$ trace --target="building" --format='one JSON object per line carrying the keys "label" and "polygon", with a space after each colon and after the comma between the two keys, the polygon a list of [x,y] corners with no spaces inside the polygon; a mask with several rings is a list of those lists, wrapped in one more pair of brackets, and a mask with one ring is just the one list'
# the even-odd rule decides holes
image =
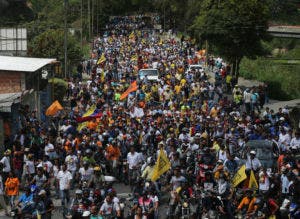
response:
{"label": "building", "polygon": [[17,133],[17,132],[22,126],[22,122],[28,113],[35,113],[37,119],[43,119],[43,109],[51,103],[51,93],[48,84],[48,80],[45,74],[50,76],[53,69],[53,64],[56,63],[56,59],[34,58],[20,57],[4,56],[0,56],[0,150],[3,149],[3,145],[6,139],[10,136]]}

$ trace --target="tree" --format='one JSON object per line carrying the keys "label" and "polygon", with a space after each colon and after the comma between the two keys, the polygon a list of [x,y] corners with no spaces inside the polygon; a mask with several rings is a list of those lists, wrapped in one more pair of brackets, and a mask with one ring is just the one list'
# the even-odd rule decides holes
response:
{"label": "tree", "polygon": [[[50,29],[35,37],[31,42],[29,48],[29,55],[34,57],[56,58],[62,63],[64,63],[64,33],[63,29]],[[77,63],[81,60],[83,56],[82,51],[79,44],[73,36],[69,35],[68,38],[68,54],[67,52],[69,63],[68,70],[71,67],[77,66]]]}
{"label": "tree", "polygon": [[245,56],[252,58],[263,53],[263,48],[260,40],[269,38],[266,31],[268,27],[268,8],[264,3],[264,1],[258,0],[203,0],[199,14],[196,18],[191,28],[196,36],[200,37],[203,40],[208,40],[209,44],[215,47],[220,55],[224,57],[232,66],[232,73],[238,77],[239,71],[239,66],[241,59]]}

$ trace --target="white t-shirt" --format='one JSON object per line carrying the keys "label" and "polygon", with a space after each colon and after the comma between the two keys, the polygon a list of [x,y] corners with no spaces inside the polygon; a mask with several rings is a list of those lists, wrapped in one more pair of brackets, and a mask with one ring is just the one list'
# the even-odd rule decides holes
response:
{"label": "white t-shirt", "polygon": [[52,154],[54,153],[49,151],[50,150],[54,150],[54,145],[50,143],[48,143],[45,147],[45,155],[50,156]]}
{"label": "white t-shirt", "polygon": [[127,161],[129,165],[129,169],[132,169],[133,167],[138,165],[140,161],[139,157],[140,159],[140,157],[139,153],[135,152],[132,154],[130,151],[127,156]]}
{"label": "white t-shirt", "polygon": [[30,160],[26,160],[28,161],[25,161],[25,164],[28,169],[26,170],[28,170],[28,174],[34,174],[35,173],[35,169],[34,162]]}
{"label": "white t-shirt", "polygon": [[300,147],[300,138],[297,139],[295,136],[294,139],[293,137],[290,143],[290,147],[297,147],[298,150]]}
{"label": "white t-shirt", "polygon": [[76,171],[77,167],[77,164],[78,160],[77,156],[73,155],[68,155],[65,159],[65,161],[67,165],[67,169],[71,171]]}
{"label": "white t-shirt", "polygon": [[3,170],[3,172],[8,173],[12,170],[11,169],[9,158],[6,156],[4,156],[1,160],[0,162],[4,165]]}
{"label": "white t-shirt", "polygon": [[71,180],[72,180],[72,174],[68,171],[61,171],[63,170],[59,171],[57,175],[57,179],[59,180],[59,189],[62,190],[69,189],[69,185]]}
{"label": "white t-shirt", "polygon": [[79,172],[81,176],[81,180],[86,181],[90,180],[92,176],[94,171],[93,168],[89,168],[86,170],[85,171],[84,167],[81,167],[79,170]]}

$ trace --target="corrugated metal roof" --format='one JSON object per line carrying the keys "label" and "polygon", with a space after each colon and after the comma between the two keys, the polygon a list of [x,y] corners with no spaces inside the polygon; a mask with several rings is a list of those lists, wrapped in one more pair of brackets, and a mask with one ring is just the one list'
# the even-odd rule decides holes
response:
{"label": "corrugated metal roof", "polygon": [[11,71],[30,72],[34,72],[38,70],[46,65],[56,61],[56,59],[36,58],[21,57],[7,56],[0,56],[0,71]]}
{"label": "corrugated metal roof", "polygon": [[22,92],[17,92],[19,93],[14,93],[0,94],[0,112],[11,112],[11,105],[14,103],[16,103],[20,101],[19,97],[20,98],[22,94]]}

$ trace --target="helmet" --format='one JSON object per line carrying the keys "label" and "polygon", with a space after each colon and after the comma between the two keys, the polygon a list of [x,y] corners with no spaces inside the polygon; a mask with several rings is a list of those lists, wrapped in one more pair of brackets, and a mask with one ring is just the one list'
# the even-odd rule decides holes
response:
{"label": "helmet", "polygon": [[94,169],[94,171],[101,171],[101,167],[99,166],[95,166]]}
{"label": "helmet", "polygon": [[82,190],[78,189],[75,191],[76,196],[78,194],[82,194],[83,193]]}

